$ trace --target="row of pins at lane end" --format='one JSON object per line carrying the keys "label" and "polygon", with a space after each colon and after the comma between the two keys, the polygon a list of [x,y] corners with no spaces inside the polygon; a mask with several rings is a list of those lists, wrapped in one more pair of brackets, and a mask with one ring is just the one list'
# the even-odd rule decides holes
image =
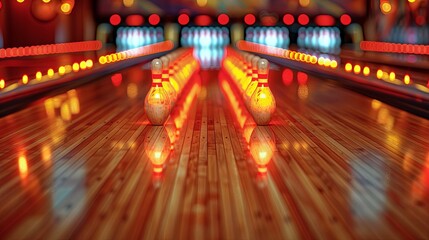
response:
{"label": "row of pins at lane end", "polygon": [[145,98],[144,108],[147,116],[152,125],[163,125],[166,121],[172,109],[175,105],[183,90],[195,72],[199,71],[199,62],[192,56],[192,49],[179,49],[160,58],[154,59],[151,64],[152,78],[152,85],[148,93]]}
{"label": "row of pins at lane end", "polygon": [[269,62],[266,60],[252,54],[242,52],[238,52],[232,49],[228,49],[227,54],[223,61],[222,66],[230,76],[239,92],[243,97],[243,101],[257,125],[268,125],[276,108],[276,102],[274,96],[271,91],[268,84],[269,68]]}

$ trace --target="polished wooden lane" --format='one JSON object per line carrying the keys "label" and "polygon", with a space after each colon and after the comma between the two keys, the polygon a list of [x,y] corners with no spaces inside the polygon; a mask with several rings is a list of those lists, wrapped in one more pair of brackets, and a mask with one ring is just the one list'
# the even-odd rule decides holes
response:
{"label": "polished wooden lane", "polygon": [[300,73],[285,74],[284,69],[272,70],[271,86],[279,107],[270,126],[256,127],[226,76],[216,71],[203,71],[193,79],[194,84],[180,100],[165,127],[150,126],[143,110],[144,97],[150,86],[149,72],[138,66],[60,95],[44,99],[23,110],[0,119],[0,237],[10,239],[125,239],[368,239],[426,239],[429,234],[427,223],[429,219],[429,121],[334,85],[329,82]]}

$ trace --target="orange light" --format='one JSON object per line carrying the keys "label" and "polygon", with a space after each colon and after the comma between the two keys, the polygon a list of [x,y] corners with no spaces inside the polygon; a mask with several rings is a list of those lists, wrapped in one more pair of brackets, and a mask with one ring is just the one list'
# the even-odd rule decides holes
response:
{"label": "orange light", "polygon": [[355,65],[353,71],[354,69],[354,73],[356,74],[359,74],[361,72],[361,68],[360,65]]}
{"label": "orange light", "polygon": [[27,84],[28,82],[28,76],[27,75],[23,75],[22,80],[23,84]]}
{"label": "orange light", "polygon": [[69,14],[71,11],[71,7],[70,3],[69,3],[65,2],[67,3],[62,3],[60,8],[63,13],[65,14]]}
{"label": "orange light", "polygon": [[99,59],[99,63],[103,65],[103,63],[104,65],[107,61],[105,56],[101,56]]}
{"label": "orange light", "polygon": [[392,7],[390,3],[388,2],[383,2],[380,6],[382,13],[385,14],[389,13],[392,9]]}
{"label": "orange light", "polygon": [[93,61],[90,59],[89,58],[86,62],[87,69],[88,68],[92,68],[93,66]]}
{"label": "orange light", "polygon": [[347,72],[351,72],[352,70],[352,64],[348,63],[347,64],[346,62],[345,69]]}
{"label": "orange light", "polygon": [[64,66],[60,66],[58,70],[58,71],[60,75],[64,75],[66,71],[66,68]]}
{"label": "orange light", "polygon": [[42,76],[42,74],[39,70],[36,74],[36,78],[37,80],[41,80]]}
{"label": "orange light", "polygon": [[330,64],[331,69],[332,68],[336,68],[338,65],[337,61],[336,60],[332,60]]}
{"label": "orange light", "polygon": [[86,67],[86,61],[81,61],[80,64],[80,69],[86,69],[87,65]]}
{"label": "orange light", "polygon": [[3,89],[5,86],[5,81],[6,80],[2,79],[0,81],[0,89]]}
{"label": "orange light", "polygon": [[376,75],[377,78],[380,79],[383,77],[383,71],[379,69],[378,68]]}
{"label": "orange light", "polygon": [[396,74],[393,72],[392,71],[389,75],[389,79],[392,81],[396,79]]}
{"label": "orange light", "polygon": [[19,172],[21,177],[22,178],[26,178],[28,175],[28,165],[27,160],[25,156],[19,156],[18,163]]}
{"label": "orange light", "polygon": [[301,7],[308,7],[310,4],[310,0],[299,0],[299,5],[300,3]]}
{"label": "orange light", "polygon": [[404,83],[408,85],[409,83],[410,85],[411,80],[409,75],[407,73],[404,77]]}
{"label": "orange light", "polygon": [[23,0],[17,0],[18,3],[23,3],[25,1]]}
{"label": "orange light", "polygon": [[74,63],[72,66],[73,71],[75,72],[79,71],[79,63]]}
{"label": "orange light", "polygon": [[368,76],[370,74],[370,70],[369,67],[365,66],[363,70],[363,74],[366,76]]}
{"label": "orange light", "polygon": [[50,78],[52,78],[54,75],[54,70],[53,69],[49,69],[47,73]]}
{"label": "orange light", "polygon": [[52,0],[41,0],[45,3],[48,3]]}

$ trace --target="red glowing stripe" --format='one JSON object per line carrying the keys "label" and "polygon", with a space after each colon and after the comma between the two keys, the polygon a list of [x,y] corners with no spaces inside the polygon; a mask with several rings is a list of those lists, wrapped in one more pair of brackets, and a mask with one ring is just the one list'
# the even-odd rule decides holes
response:
{"label": "red glowing stripe", "polygon": [[196,17],[195,20],[194,19],[196,25],[201,26],[207,26],[211,24],[212,20],[210,16],[206,15],[200,15]]}
{"label": "red glowing stripe", "polygon": [[335,20],[332,16],[328,15],[318,15],[314,20],[317,25],[320,26],[333,26],[335,24]]}
{"label": "red glowing stripe", "polygon": [[27,56],[46,55],[55,54],[59,54],[77,52],[93,51],[101,49],[102,45],[101,41],[95,40],[97,41],[91,41],[75,42],[55,44],[44,45],[32,46],[13,48],[0,49],[0,58],[7,58]]}
{"label": "red glowing stripe", "polygon": [[429,55],[429,45],[406,44],[394,43],[386,42],[366,41],[362,41],[360,44],[360,48],[365,51],[382,52],[395,53],[414,54]]}
{"label": "red glowing stripe", "polygon": [[127,25],[132,26],[139,26],[143,24],[144,22],[144,18],[140,15],[131,15],[127,17],[126,20]]}

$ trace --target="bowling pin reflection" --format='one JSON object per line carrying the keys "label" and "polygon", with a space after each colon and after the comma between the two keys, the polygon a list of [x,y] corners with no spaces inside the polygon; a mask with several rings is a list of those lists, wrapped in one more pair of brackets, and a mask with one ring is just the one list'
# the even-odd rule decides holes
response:
{"label": "bowling pin reflection", "polygon": [[159,186],[163,171],[165,167],[165,161],[169,158],[171,149],[170,134],[166,127],[162,126],[148,126],[148,130],[145,135],[144,149],[146,157],[150,160],[152,166],[154,186]]}
{"label": "bowling pin reflection", "polygon": [[267,166],[271,160],[273,156],[274,152],[276,148],[275,141],[275,136],[273,132],[269,127],[263,126],[256,126],[253,131],[250,137],[249,144],[250,152],[257,167],[258,174],[266,174],[267,170]]}

